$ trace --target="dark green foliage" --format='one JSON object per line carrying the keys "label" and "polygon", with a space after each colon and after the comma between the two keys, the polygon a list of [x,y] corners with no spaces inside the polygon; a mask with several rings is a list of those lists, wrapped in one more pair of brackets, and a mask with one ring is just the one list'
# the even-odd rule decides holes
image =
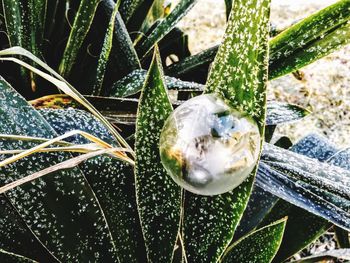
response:
{"label": "dark green foliage", "polygon": [[[247,180],[230,192],[216,196],[201,196],[185,192],[170,179],[160,161],[159,136],[164,123],[174,107],[203,92],[221,96],[227,104],[255,119],[259,125],[261,136],[270,141],[277,125],[298,120],[308,115],[308,111],[298,106],[276,102],[266,102],[266,81],[292,72],[326,55],[347,43],[349,39],[350,0],[343,0],[299,22],[268,41],[269,27],[269,0],[235,1],[225,0],[228,23],[225,36],[221,45],[191,56],[188,45],[188,36],[176,25],[199,0],[181,0],[172,10],[161,0],[120,0],[120,7],[112,0],[77,1],[55,0],[37,0],[23,1],[3,0],[0,12],[0,30],[6,32],[8,38],[0,38],[0,49],[21,46],[46,63],[39,62],[19,48],[1,51],[0,60],[14,56],[36,67],[49,72],[50,76],[37,72],[43,79],[25,69],[6,62],[0,64],[0,73],[9,83],[0,78],[0,151],[28,149],[41,142],[77,129],[95,136],[114,147],[125,147],[127,163],[109,155],[98,156],[80,163],[73,168],[53,172],[1,194],[0,199],[0,262],[177,262],[280,262],[307,245],[334,223],[343,229],[335,228],[340,245],[347,248],[349,242],[345,229],[350,229],[349,158],[349,149],[334,154],[337,149],[312,136],[289,148],[292,142],[283,136],[275,145],[265,144],[261,159]],[[8,165],[0,167],[0,187],[53,165],[82,155],[83,154],[55,151],[34,154]],[[86,112],[84,106],[62,95],[50,96],[36,100],[35,106],[50,108],[35,110],[25,101],[58,92],[51,84],[57,84],[62,89],[64,82],[55,82],[49,76],[65,81],[54,71],[59,71],[73,86],[64,86],[65,92],[82,101],[85,97],[101,112],[94,112],[99,120]],[[50,147],[66,145],[78,147],[101,147],[78,135]],[[349,251],[337,251],[320,258],[340,257]],[[3,134],[29,136],[34,138],[10,138]],[[150,52],[154,46],[159,46],[152,60]],[[61,106],[79,109],[52,109]],[[119,131],[127,140],[131,147],[119,136]],[[10,154],[1,154],[0,159],[4,160]],[[303,261],[310,262],[317,260],[312,258]]]}

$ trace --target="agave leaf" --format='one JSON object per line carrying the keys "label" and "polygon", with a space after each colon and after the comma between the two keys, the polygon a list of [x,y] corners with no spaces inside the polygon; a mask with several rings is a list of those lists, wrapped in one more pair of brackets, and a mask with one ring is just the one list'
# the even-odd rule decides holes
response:
{"label": "agave leaf", "polygon": [[350,249],[333,249],[335,250],[330,250],[325,252],[319,253],[315,255],[297,260],[293,261],[290,262],[293,263],[310,263],[325,262],[329,260],[331,260],[332,261],[337,259],[342,260],[346,260],[346,261],[350,260]]}
{"label": "agave leaf", "polygon": [[[252,192],[250,196],[249,201],[235,233],[234,238],[231,243],[235,241],[248,233],[256,228],[266,216],[269,212],[274,206],[279,199],[278,197],[270,193],[265,190],[254,184]],[[287,149],[289,148],[289,143],[291,143],[289,139],[282,136],[275,144],[276,145],[280,144],[282,148]],[[274,220],[275,221],[286,216],[282,216]],[[285,144],[285,140],[287,140],[287,144]]]}
{"label": "agave leaf", "polygon": [[316,160],[296,154],[265,143],[264,148],[263,161],[269,164],[269,166],[278,171],[283,171],[283,173],[299,181],[319,188],[344,198],[350,200],[350,172],[328,164],[322,163]]}
{"label": "agave leaf", "polygon": [[280,200],[273,208],[266,218],[261,222],[260,226],[267,225],[279,218],[284,216],[288,216],[288,220],[286,226],[281,246],[272,262],[282,262],[307,246],[328,230],[333,225],[325,219],[316,216],[309,212],[298,207],[294,206],[287,202]]}
{"label": "agave leaf", "polygon": [[[142,4],[145,2],[149,2],[150,7],[153,1],[141,0],[123,0],[121,3],[120,10],[122,17],[126,24],[127,23],[128,23],[130,19],[133,15],[137,9]],[[145,13],[147,13],[146,11]]]}
{"label": "agave leaf", "polygon": [[14,252],[30,258],[32,258],[41,262],[59,262],[49,252],[36,238],[6,197],[5,195],[0,195],[0,230],[0,247],[5,250]]}
{"label": "agave leaf", "polygon": [[339,227],[335,226],[334,229],[335,234],[336,238],[339,248],[350,248],[350,241],[349,232]]}
{"label": "agave leaf", "polygon": [[[288,175],[288,171],[275,170],[261,160],[259,167],[258,174],[256,182],[258,186],[283,199],[314,214],[324,218],[346,229],[350,229],[350,215],[349,210],[350,204],[349,200],[340,197],[336,195],[332,195],[328,192],[322,189],[315,187],[313,187],[301,181],[295,180]],[[318,163],[313,163],[313,165],[318,165]]]}
{"label": "agave leaf", "polygon": [[[116,244],[116,248],[120,262],[146,262],[146,256],[136,203],[135,188],[133,172],[133,167],[125,163],[107,156],[100,156],[85,162],[79,166],[83,172],[96,195],[104,212],[107,221]],[[62,110],[58,109],[43,109],[38,111],[49,123],[60,136],[71,130],[81,130],[93,135],[114,146],[118,146],[113,137],[103,125],[95,118],[91,115],[81,110],[69,109]],[[70,142],[76,144],[86,144],[88,141],[80,136],[69,139]]]}
{"label": "agave leaf", "polygon": [[[251,195],[250,195],[248,204],[246,208],[235,233],[234,238],[231,243],[242,237],[253,230],[259,225],[266,215],[274,206],[278,200],[278,197],[270,193],[255,185],[254,186]],[[277,219],[283,218],[282,216]]]}
{"label": "agave leaf", "polygon": [[[270,223],[284,216],[288,216],[288,220],[284,234],[283,240],[280,248],[273,262],[280,262],[285,260],[293,255],[305,247],[325,232],[332,225],[327,220],[312,214],[283,200],[279,200],[277,204],[273,208],[269,214],[267,214],[264,220],[260,225],[262,226]],[[315,135],[308,135],[293,146],[291,150],[298,153],[301,153],[306,156],[317,159],[320,161],[324,161],[336,151],[335,147],[322,137]]]}
{"label": "agave leaf", "polygon": [[95,95],[101,95],[102,87],[103,82],[109,56],[111,51],[113,38],[113,34],[115,23],[115,18],[120,4],[120,0],[118,0],[114,7],[106,33],[102,47],[102,48],[98,61],[98,65],[97,65],[95,81],[93,88],[92,94]]}
{"label": "agave leaf", "polygon": [[131,2],[134,3],[138,3],[137,6],[133,12],[132,16],[128,20],[128,22],[126,22],[127,26],[129,32],[140,32],[145,21],[148,15],[155,0],[126,0],[125,3],[126,8],[128,8],[128,6]]}
{"label": "agave leaf", "polygon": [[[68,171],[56,172],[50,175],[23,185],[7,192],[6,195],[31,230],[56,258],[63,261],[75,260],[84,261],[96,257],[103,261],[116,261],[115,248],[106,221],[99,204],[84,176],[78,169],[74,168]],[[1,79],[0,88],[1,133],[10,134],[16,134],[47,138],[56,137],[55,133],[39,113],[29,106],[25,100],[17,94],[15,90],[10,87],[8,83]],[[2,185],[12,182],[34,172],[42,170],[50,165],[64,161],[71,157],[68,153],[52,153],[31,156],[0,169]],[[30,148],[33,144],[8,140],[10,141],[1,141],[0,148],[4,150],[13,149]]]}
{"label": "agave leaf", "polygon": [[226,16],[228,20],[230,13],[232,9],[233,0],[225,0]]}
{"label": "agave leaf", "polygon": [[137,43],[136,48],[137,52],[140,57],[144,57],[159,40],[160,40],[175,27],[175,26],[189,11],[192,7],[196,4],[197,0],[181,0],[176,6],[173,11],[156,26],[148,36],[143,38]]}
{"label": "agave leaf", "polygon": [[81,0],[80,5],[75,17],[74,21],[64,52],[59,68],[59,72],[65,79],[69,76],[72,68],[76,61],[76,58],[84,40],[89,30],[91,25],[98,5],[101,0]]}
{"label": "agave leaf", "polygon": [[[137,93],[142,90],[142,86],[146,78],[147,74],[146,70],[139,69],[141,70],[136,70],[131,73],[122,79],[114,83],[111,89],[110,95],[113,97],[126,97]],[[165,76],[165,83],[168,89],[190,90],[193,91],[201,91],[204,89],[204,85],[198,84],[198,83],[182,81],[182,80],[171,77]]]}
{"label": "agave leaf", "polygon": [[167,117],[172,112],[172,107],[167,95],[158,51],[156,48],[150,69],[142,91],[141,98],[139,104],[136,126],[136,139],[135,144],[136,160],[135,169],[137,200],[148,258],[149,262],[171,262],[179,228],[180,221],[181,193],[181,188],[175,184],[169,176],[160,161],[160,156],[158,145],[161,130]]}
{"label": "agave leaf", "polygon": [[[217,93],[224,98],[229,105],[253,117],[259,124],[261,134],[263,134],[265,123],[266,86],[267,76],[267,43],[269,12],[270,1],[266,0],[260,1],[235,1],[233,8],[234,12],[229,21],[223,41],[210,72],[205,93]],[[190,262],[216,262],[231,241],[235,230],[241,218],[248,201],[255,175],[255,171],[239,187],[226,194],[210,197],[205,197],[186,193],[185,197],[184,220],[184,240],[187,256]],[[245,17],[250,19],[241,19]]]}
{"label": "agave leaf", "polygon": [[[270,41],[269,79],[273,79],[297,70],[327,55],[333,51],[345,45],[349,42],[349,22],[350,16],[349,7],[350,5],[349,0],[342,0],[326,8],[303,20],[287,29]],[[215,46],[200,53],[187,58],[172,65],[165,70],[166,74],[176,77],[186,73],[192,72],[201,67],[210,65],[208,64],[214,60],[214,58],[219,46]]]}
{"label": "agave leaf", "polygon": [[315,13],[289,28],[278,35],[270,41],[271,49],[271,61],[270,66],[271,72],[270,77],[275,78],[284,75],[302,67],[330,53],[342,45],[349,43],[350,27],[348,23],[350,16],[350,0],[341,0],[330,6]]}
{"label": "agave leaf", "polygon": [[16,254],[6,251],[2,249],[0,249],[0,260],[1,262],[12,263],[37,263],[39,262],[28,258],[21,255]]}
{"label": "agave leaf", "polygon": [[299,106],[281,102],[277,102],[276,101],[268,103],[267,104],[267,111],[268,113],[266,117],[266,125],[276,125],[289,122],[295,121],[305,117],[306,116],[311,113],[309,111]]}
{"label": "agave leaf", "polygon": [[[105,82],[106,87],[109,87],[110,83],[111,82],[121,78],[128,74],[134,70],[141,68],[140,62],[137,56],[137,54],[123,20],[119,12],[118,11],[115,18],[115,22],[113,34],[113,44],[111,48],[110,56],[108,64],[106,73]],[[107,25],[111,18],[115,4],[113,0],[103,0],[97,12],[96,16],[101,19],[102,25]],[[109,90],[107,88],[102,92],[106,95],[109,95]],[[125,2],[122,0],[121,5]],[[98,28],[95,30],[100,31],[100,29]]]}
{"label": "agave leaf", "polygon": [[[349,165],[350,159],[350,148],[346,148],[338,152],[328,159],[327,162],[336,166],[338,166],[348,170],[350,170],[350,163]],[[335,231],[336,237],[339,247],[344,248],[350,248],[350,241],[349,232],[340,228],[336,226],[335,227]]]}
{"label": "agave leaf", "polygon": [[[37,69],[22,61],[12,57],[0,58],[0,60],[9,61],[14,62],[23,66],[42,77],[56,86],[57,88],[65,93],[81,104],[85,107],[101,121],[109,130],[118,141],[124,146],[129,149],[132,149],[124,139],[115,129],[86,99],[72,86],[66,81],[56,72],[46,64],[31,53],[24,49],[20,47],[14,47],[0,51],[0,56],[13,55],[22,55],[32,60],[39,65],[49,72],[51,75]],[[53,75],[54,77],[50,76]]]}
{"label": "agave leaf", "polygon": [[184,74],[195,70],[199,67],[201,67],[207,65],[213,61],[215,57],[218,50],[219,46],[215,46],[211,48],[210,48],[199,53],[185,58],[176,63],[171,64],[171,65],[166,68],[165,69],[165,74],[170,75],[168,76],[178,77]]}
{"label": "agave leaf", "polygon": [[284,218],[258,230],[253,232],[239,240],[227,249],[225,253],[221,262],[223,263],[240,262],[263,263],[270,263],[278,250],[281,243],[286,222],[288,218]]}
{"label": "agave leaf", "polygon": [[30,42],[31,47],[30,49],[33,54],[40,57],[41,53],[42,45],[44,37],[44,32],[46,16],[47,0],[31,0],[27,2],[28,7],[29,17],[28,25],[30,28],[30,35],[31,33]]}

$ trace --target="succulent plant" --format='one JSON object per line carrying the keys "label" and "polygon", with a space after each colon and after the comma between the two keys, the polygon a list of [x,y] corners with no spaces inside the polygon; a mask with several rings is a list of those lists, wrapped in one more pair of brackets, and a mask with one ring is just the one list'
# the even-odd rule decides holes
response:
{"label": "succulent plant", "polygon": [[[342,0],[304,19],[270,39],[269,34],[270,0],[226,1],[228,20],[225,36],[221,44],[191,56],[188,47],[188,36],[175,26],[198,1],[182,0],[171,10],[165,1],[120,0],[82,1],[45,0],[20,1],[2,0],[0,28],[9,37],[0,39],[0,176],[0,262],[7,262],[256,262],[284,262],[333,226],[341,248],[297,261],[310,262],[331,258],[349,259],[350,201],[350,184],[349,149],[339,150],[324,138],[312,134],[294,144],[286,136],[272,143],[271,139],[277,125],[298,120],[309,114],[307,110],[295,105],[266,100],[266,81],[298,70],[348,43],[350,38],[350,0]],[[178,62],[171,60],[176,55]]]}

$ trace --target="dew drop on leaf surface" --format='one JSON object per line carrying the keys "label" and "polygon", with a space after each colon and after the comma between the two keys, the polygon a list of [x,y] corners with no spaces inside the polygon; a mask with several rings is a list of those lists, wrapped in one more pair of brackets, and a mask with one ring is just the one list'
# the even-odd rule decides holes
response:
{"label": "dew drop on leaf surface", "polygon": [[185,189],[191,192],[202,195],[215,195],[224,193],[233,189],[239,185],[249,176],[257,162],[260,149],[260,134],[257,124],[250,118],[231,108],[221,99],[212,94],[206,94],[191,99],[180,106],[170,115],[165,124],[160,137],[160,151],[162,163],[175,182]]}

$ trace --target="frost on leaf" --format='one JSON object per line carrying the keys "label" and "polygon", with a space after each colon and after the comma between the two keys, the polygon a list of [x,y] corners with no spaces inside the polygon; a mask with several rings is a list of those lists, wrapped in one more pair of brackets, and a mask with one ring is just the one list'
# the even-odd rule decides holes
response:
{"label": "frost on leaf", "polygon": [[171,262],[179,226],[180,218],[181,194],[181,188],[175,184],[167,174],[161,163],[158,145],[161,130],[167,117],[168,117],[172,110],[165,88],[163,75],[161,69],[160,60],[156,52],[143,88],[138,110],[138,116],[136,124],[136,139],[135,146],[136,158],[135,175],[136,179],[137,199],[140,217],[149,261],[154,262]]}

